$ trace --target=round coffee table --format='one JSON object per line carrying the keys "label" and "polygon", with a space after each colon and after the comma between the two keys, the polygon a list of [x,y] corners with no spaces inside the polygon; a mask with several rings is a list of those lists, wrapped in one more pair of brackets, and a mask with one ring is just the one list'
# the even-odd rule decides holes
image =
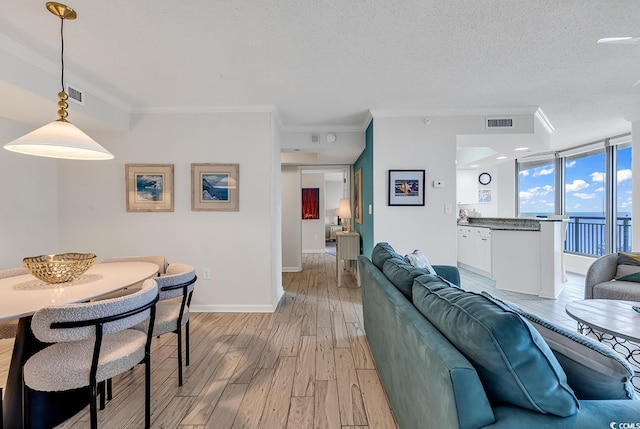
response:
{"label": "round coffee table", "polygon": [[636,375],[633,380],[636,390],[640,391],[640,314],[633,310],[632,306],[640,306],[639,302],[617,300],[595,299],[588,299],[568,303],[565,309],[568,315],[578,322],[578,331],[586,335],[592,334],[598,341],[608,344],[625,358],[631,365]]}

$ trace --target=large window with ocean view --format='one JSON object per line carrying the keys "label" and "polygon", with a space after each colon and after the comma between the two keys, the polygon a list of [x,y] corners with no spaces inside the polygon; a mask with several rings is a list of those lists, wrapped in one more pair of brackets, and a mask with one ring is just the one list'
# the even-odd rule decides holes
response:
{"label": "large window with ocean view", "polygon": [[555,214],[555,168],[554,159],[542,161],[518,163],[518,207],[520,216],[535,216]]}
{"label": "large window with ocean view", "polygon": [[[632,180],[630,135],[622,135],[559,152],[540,155],[531,160],[521,159],[517,161],[517,207],[519,216],[535,216],[544,217],[552,214],[568,216],[565,246],[565,252],[581,255],[598,257],[608,253],[620,251],[631,251],[632,228]],[[547,159],[540,160],[545,155]]]}
{"label": "large window with ocean view", "polygon": [[604,148],[571,156],[564,158],[565,177],[564,192],[565,212],[569,217],[565,250],[574,253],[590,255],[602,255],[606,253],[606,221],[605,210],[606,160]]}
{"label": "large window with ocean view", "polygon": [[631,252],[631,239],[632,235],[631,228],[632,192],[631,145],[627,145],[616,146],[616,158],[617,162],[616,177],[616,207],[617,211],[616,226],[616,235],[617,251]]}

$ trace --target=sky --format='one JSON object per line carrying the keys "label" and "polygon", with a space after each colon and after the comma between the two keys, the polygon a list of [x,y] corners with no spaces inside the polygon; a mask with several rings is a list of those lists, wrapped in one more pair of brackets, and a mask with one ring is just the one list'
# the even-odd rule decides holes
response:
{"label": "sky", "polygon": [[[604,152],[582,157],[565,158],[565,180],[564,187],[566,212],[570,214],[577,213],[601,213],[604,217],[605,205],[605,156]],[[522,169],[519,173],[519,189],[520,213],[551,214],[555,212],[554,203],[554,191],[555,169],[552,160],[546,165],[542,165],[528,169]],[[619,216],[631,212],[631,147],[618,149],[617,190],[618,195],[617,208]]]}

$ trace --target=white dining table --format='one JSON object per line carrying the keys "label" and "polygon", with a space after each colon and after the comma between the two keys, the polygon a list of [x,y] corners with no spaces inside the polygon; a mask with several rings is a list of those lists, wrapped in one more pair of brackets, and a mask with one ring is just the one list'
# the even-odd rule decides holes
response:
{"label": "white dining table", "polygon": [[[157,274],[158,268],[156,264],[145,262],[116,262],[95,264],[81,276],[70,282],[49,284],[29,274],[0,279],[0,321],[20,319],[12,356],[4,397],[3,409],[4,429],[22,428],[24,415],[22,403],[22,367],[27,359],[46,345],[38,342],[33,335],[30,328],[31,316],[38,310],[47,306],[87,301],[136,284]],[[57,393],[43,395],[38,405],[38,418],[48,426],[52,421],[73,416],[75,409],[66,409],[59,405],[72,402],[65,398],[60,399]],[[32,420],[32,427],[44,427],[44,423],[40,424]],[[83,406],[74,396],[74,405]]]}

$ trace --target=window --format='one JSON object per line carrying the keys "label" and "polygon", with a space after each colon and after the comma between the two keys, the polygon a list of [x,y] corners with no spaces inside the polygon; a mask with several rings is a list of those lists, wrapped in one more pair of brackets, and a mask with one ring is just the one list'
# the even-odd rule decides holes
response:
{"label": "window", "polygon": [[519,160],[517,164],[517,206],[519,216],[543,216],[551,214],[565,214],[569,216],[565,245],[566,252],[589,256],[598,256],[617,251],[631,251],[632,228],[632,180],[630,135],[624,135],[585,145],[554,154],[547,154],[542,156],[550,157],[555,155],[555,159]]}
{"label": "window", "polygon": [[617,162],[616,175],[616,208],[617,212],[616,225],[616,247],[618,251],[631,252],[631,235],[632,190],[631,147],[627,145],[616,146],[616,158]]}
{"label": "window", "polygon": [[565,212],[569,217],[569,223],[567,227],[567,238],[565,244],[565,250],[574,253],[589,255],[604,255],[606,251],[606,218],[605,213],[606,165],[605,152],[604,148],[588,152],[564,158],[565,177],[564,190]]}
{"label": "window", "polygon": [[549,160],[524,163],[518,163],[518,212],[520,216],[528,216],[547,215],[555,213],[555,164],[553,159]]}

